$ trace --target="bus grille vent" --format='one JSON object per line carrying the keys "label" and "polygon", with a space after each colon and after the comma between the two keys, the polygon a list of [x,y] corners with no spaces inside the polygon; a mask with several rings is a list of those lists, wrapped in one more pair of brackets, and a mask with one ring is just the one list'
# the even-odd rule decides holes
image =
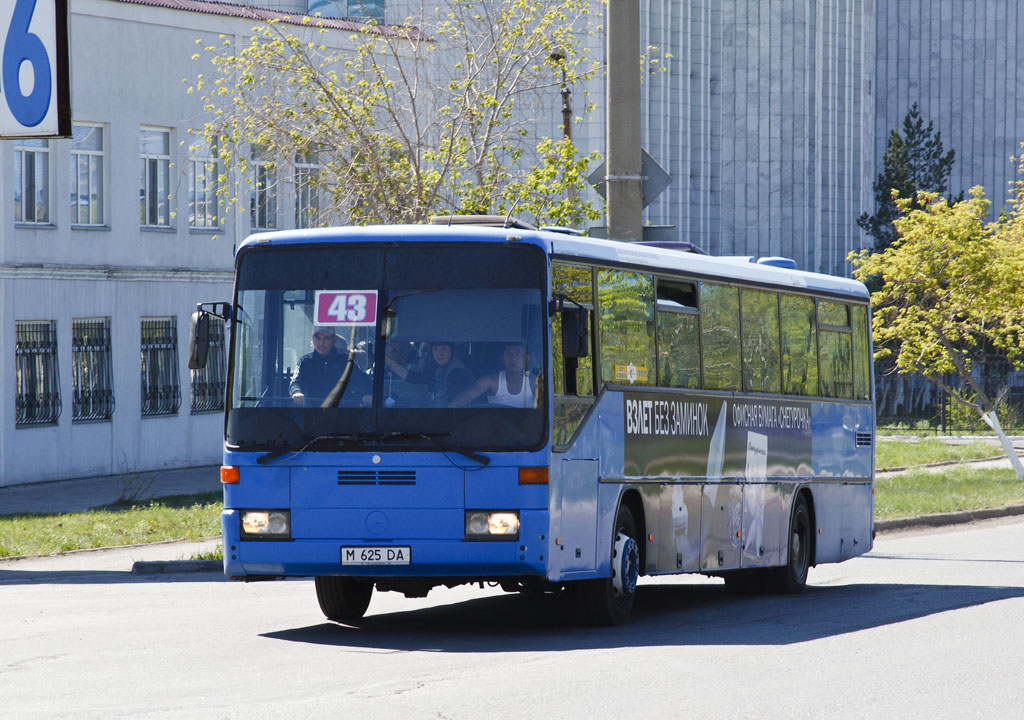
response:
{"label": "bus grille vent", "polygon": [[416,485],[416,472],[412,470],[405,471],[401,470],[370,470],[341,470],[337,471],[338,484],[343,486],[360,485],[374,485],[385,486],[404,485]]}
{"label": "bus grille vent", "polygon": [[872,444],[872,433],[865,433],[857,432],[856,435],[856,447],[870,447]]}

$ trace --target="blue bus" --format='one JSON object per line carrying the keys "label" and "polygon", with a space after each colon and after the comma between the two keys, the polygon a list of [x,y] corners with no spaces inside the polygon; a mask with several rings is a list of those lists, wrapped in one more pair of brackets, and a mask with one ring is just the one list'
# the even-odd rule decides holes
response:
{"label": "blue bus", "polygon": [[810,567],[867,553],[873,542],[874,411],[868,291],[857,281],[795,270],[784,258],[715,258],[686,243],[658,246],[601,240],[515,223],[457,223],[272,232],[250,236],[237,250],[233,300],[199,305],[191,323],[190,367],[204,364],[211,315],[230,320],[222,521],[225,574],[241,581],[312,575],[321,609],[332,620],[354,624],[365,614],[374,588],[422,598],[432,587],[489,581],[510,592],[569,591],[592,624],[619,625],[630,616],[639,576],[684,573],[720,576],[731,590],[794,593],[804,588]]}

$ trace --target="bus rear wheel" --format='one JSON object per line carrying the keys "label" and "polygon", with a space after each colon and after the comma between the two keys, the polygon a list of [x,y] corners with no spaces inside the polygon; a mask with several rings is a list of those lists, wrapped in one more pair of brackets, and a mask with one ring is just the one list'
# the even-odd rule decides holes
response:
{"label": "bus rear wheel", "polygon": [[368,607],[374,587],[372,581],[343,577],[326,576],[315,578],[315,586],[318,602],[323,613],[329,619],[348,624],[353,624],[363,617]]}
{"label": "bus rear wheel", "polygon": [[578,588],[580,604],[585,620],[593,625],[616,626],[624,624],[629,618],[634,602],[640,562],[635,518],[627,505],[620,505],[616,517],[611,560],[612,572],[610,577],[580,582]]}
{"label": "bus rear wheel", "polygon": [[787,564],[781,567],[771,569],[765,579],[768,589],[774,592],[784,594],[798,594],[805,588],[811,560],[811,544],[812,540],[810,515],[805,495],[799,494],[795,497],[789,528],[788,553]]}

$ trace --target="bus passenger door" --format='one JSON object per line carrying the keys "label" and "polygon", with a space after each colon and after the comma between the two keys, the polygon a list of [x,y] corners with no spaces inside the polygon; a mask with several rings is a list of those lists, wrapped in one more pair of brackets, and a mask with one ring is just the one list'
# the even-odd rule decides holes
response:
{"label": "bus passenger door", "polygon": [[598,506],[599,464],[597,459],[572,459],[563,457],[561,462],[560,495],[560,524],[557,536],[561,542],[557,562],[562,571],[593,570],[596,564]]}

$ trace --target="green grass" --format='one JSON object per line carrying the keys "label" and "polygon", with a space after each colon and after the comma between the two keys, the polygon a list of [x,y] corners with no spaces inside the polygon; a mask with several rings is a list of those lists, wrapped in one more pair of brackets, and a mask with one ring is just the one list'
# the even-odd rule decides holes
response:
{"label": "green grass", "polygon": [[904,467],[949,461],[961,461],[1002,456],[1002,452],[1000,447],[992,443],[981,441],[974,441],[963,444],[952,444],[936,439],[921,439],[916,441],[896,440],[884,440],[880,438],[876,446],[876,470]]}
{"label": "green grass", "polygon": [[875,516],[879,519],[893,518],[935,513],[972,510],[1024,503],[1024,481],[1018,480],[1011,469],[975,469],[968,466],[952,466],[947,470],[933,472],[922,470],[913,470],[876,479]]}
{"label": "green grass", "polygon": [[219,535],[222,495],[218,490],[196,495],[171,496],[133,503],[121,503],[86,512],[49,515],[30,515],[0,516],[0,557],[45,554],[95,548],[148,543],[173,540],[195,540]]}

